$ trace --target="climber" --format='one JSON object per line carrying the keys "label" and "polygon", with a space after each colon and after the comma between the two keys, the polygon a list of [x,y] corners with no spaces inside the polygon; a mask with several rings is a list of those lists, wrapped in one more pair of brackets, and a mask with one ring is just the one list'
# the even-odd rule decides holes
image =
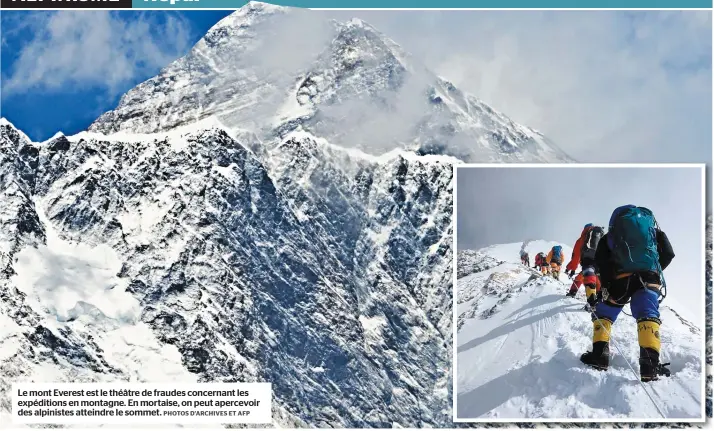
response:
{"label": "climber", "polygon": [[579,264],[581,268],[580,280],[576,279],[566,295],[574,298],[581,284],[585,284],[587,301],[591,306],[595,306],[596,302],[600,299],[599,279],[595,269],[595,254],[598,244],[604,233],[604,229],[599,226],[595,226],[591,223],[587,223],[584,227],[579,237],[574,246],[571,259],[566,268],[569,277],[572,279]]}
{"label": "climber", "polygon": [[528,266],[529,268],[530,264],[529,256],[527,252],[523,250],[521,250],[521,254],[520,255],[522,264]]}
{"label": "climber", "polygon": [[548,265],[545,253],[543,252],[539,252],[536,256],[534,269],[537,269],[541,271],[542,275],[546,275],[548,271]]}
{"label": "climber", "polygon": [[596,250],[595,263],[600,275],[603,293],[603,300],[590,310],[593,317],[593,349],[581,356],[581,362],[601,370],[606,370],[609,365],[609,343],[612,326],[624,305],[629,301],[633,317],[637,320],[638,330],[640,376],[643,382],[657,380],[659,375],[670,375],[666,365],[659,362],[660,340],[659,298],[664,284],[663,271],[671,262],[675,255],[672,247],[665,233],[660,229],[651,210],[633,205],[628,205],[616,208],[611,217],[607,234],[603,236]]}
{"label": "climber", "polygon": [[556,244],[551,250],[547,256],[546,260],[550,267],[550,272],[553,277],[557,279],[559,278],[561,266],[563,262],[563,253],[562,246]]}
{"label": "climber", "polygon": [[[583,272],[579,272],[574,278],[570,288],[566,296],[574,297],[579,289],[583,282],[584,277]],[[593,305],[601,300],[602,295],[600,282],[599,277],[595,277],[595,300]]]}

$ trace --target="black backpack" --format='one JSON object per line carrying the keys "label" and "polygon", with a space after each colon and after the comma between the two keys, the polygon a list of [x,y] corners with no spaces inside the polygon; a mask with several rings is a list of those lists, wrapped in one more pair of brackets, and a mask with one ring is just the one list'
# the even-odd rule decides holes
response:
{"label": "black backpack", "polygon": [[597,226],[593,226],[586,232],[585,236],[584,241],[581,248],[581,262],[585,259],[594,260],[597,247],[600,240],[604,235],[604,228]]}

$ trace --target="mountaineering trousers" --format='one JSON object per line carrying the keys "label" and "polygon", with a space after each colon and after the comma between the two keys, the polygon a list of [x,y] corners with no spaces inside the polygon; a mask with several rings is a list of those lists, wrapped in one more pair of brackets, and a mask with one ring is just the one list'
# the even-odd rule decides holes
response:
{"label": "mountaineering trousers", "polygon": [[661,346],[659,329],[661,324],[659,309],[659,292],[660,286],[653,283],[645,283],[639,274],[626,274],[613,281],[603,293],[603,301],[598,303],[595,307],[593,319],[593,346],[594,366],[603,369],[607,368],[609,361],[609,344],[612,325],[629,299],[632,316],[637,320],[638,330],[638,341],[640,348],[640,357],[639,361],[641,378],[644,381],[656,380],[659,368],[659,357]]}
{"label": "mountaineering trousers", "polygon": [[600,284],[593,265],[584,267],[582,272],[583,278],[583,282],[585,286],[586,293],[586,297],[591,303],[595,303],[596,298],[597,294],[600,290]]}
{"label": "mountaineering trousers", "polygon": [[[599,277],[595,273],[594,267],[588,267],[578,274],[574,279],[569,291],[569,296],[575,296],[579,289],[582,284],[585,284],[586,288],[586,297],[589,297],[593,293],[597,295],[600,292],[601,288]],[[590,291],[588,286],[591,286]]]}

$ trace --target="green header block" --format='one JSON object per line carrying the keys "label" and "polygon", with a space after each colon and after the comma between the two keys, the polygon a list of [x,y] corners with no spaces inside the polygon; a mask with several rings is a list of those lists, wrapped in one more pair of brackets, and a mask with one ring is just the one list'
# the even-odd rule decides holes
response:
{"label": "green header block", "polygon": [[[373,9],[441,9],[476,8],[495,9],[516,9],[520,8],[539,9],[569,8],[582,9],[684,9],[691,9],[712,8],[712,0],[286,0],[277,2],[267,2],[276,5],[307,8],[354,9],[366,8]],[[238,9],[249,2],[245,0],[132,0],[132,8],[179,9]]]}

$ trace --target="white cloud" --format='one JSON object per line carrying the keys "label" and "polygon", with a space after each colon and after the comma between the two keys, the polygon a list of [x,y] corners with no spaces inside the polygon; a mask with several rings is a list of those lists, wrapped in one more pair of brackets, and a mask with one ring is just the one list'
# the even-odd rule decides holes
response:
{"label": "white cloud", "polygon": [[[125,20],[121,12],[99,11],[21,14],[9,17],[11,13],[5,12],[3,20],[12,19],[12,23],[21,23],[19,27],[5,25],[6,29],[24,30],[31,29],[32,39],[18,52],[10,73],[3,77],[3,90],[6,95],[21,93],[31,90],[51,91],[73,89],[99,88],[114,94],[136,80],[146,79],[146,75],[165,65],[187,51],[190,38],[190,25],[174,15],[166,15],[162,21],[151,19],[147,14],[131,13],[131,20]],[[3,40],[4,49],[8,49],[8,44]]]}
{"label": "white cloud", "polygon": [[[712,131],[712,23],[709,11],[342,11],[318,12],[343,20],[358,16],[378,28],[438,73],[520,123],[538,129],[576,159],[585,162],[711,162]],[[148,78],[154,71],[187,50],[187,24],[172,18],[160,27],[133,11],[131,23],[105,12],[64,12],[45,17],[36,27],[34,39],[20,53],[12,74],[6,78],[2,90],[20,92],[37,86],[50,91],[67,86],[97,86],[119,91],[131,81]],[[261,49],[265,67],[296,64],[307,50],[317,52],[324,43],[325,28],[311,25],[307,16],[270,38],[272,49]]]}
{"label": "white cloud", "polygon": [[424,61],[435,71],[519,122],[539,130],[581,162],[709,162],[711,158],[712,126],[712,27],[710,11],[587,11],[490,11],[368,12],[340,12],[340,17],[356,15],[371,23]]}

